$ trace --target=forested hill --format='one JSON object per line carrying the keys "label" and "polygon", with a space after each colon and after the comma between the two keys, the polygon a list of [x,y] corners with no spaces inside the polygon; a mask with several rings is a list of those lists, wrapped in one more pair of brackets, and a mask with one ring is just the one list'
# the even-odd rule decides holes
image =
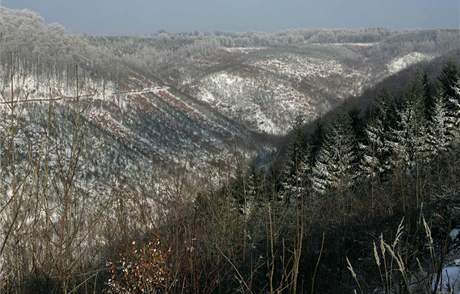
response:
{"label": "forested hill", "polygon": [[[382,79],[415,63],[433,59],[460,45],[456,30],[396,31],[380,29],[356,30],[294,30],[272,33],[159,33],[147,38],[131,37],[98,37],[71,35],[59,24],[47,24],[43,18],[31,11],[0,8],[0,69],[3,100],[9,99],[9,88],[12,83],[18,100],[33,100],[19,106],[23,124],[34,130],[35,135],[19,134],[30,137],[29,143],[35,144],[45,129],[46,102],[52,100],[59,113],[72,107],[78,85],[83,111],[88,144],[99,147],[93,150],[100,160],[96,163],[88,159],[89,178],[98,173],[100,179],[109,177],[110,171],[117,170],[119,174],[127,166],[129,170],[123,177],[138,174],[137,170],[146,170],[153,166],[172,167],[157,169],[174,174],[180,169],[192,176],[211,169],[221,170],[236,158],[248,158],[263,150],[264,154],[274,149],[272,137],[285,135],[297,114],[301,112],[309,122],[343,102],[351,95],[359,95],[366,87],[370,87]],[[70,125],[65,114],[55,120],[65,128]],[[2,101],[0,108],[8,113],[8,101]],[[20,144],[19,148],[26,152],[26,144]],[[117,167],[107,167],[115,161]]]}
{"label": "forested hill", "polygon": [[[293,135],[287,147],[287,157],[284,163],[289,173],[312,172],[313,187],[323,187],[324,191],[341,183],[333,181],[340,181],[341,175],[337,174],[351,168],[348,172],[351,179],[363,176],[360,172],[367,170],[366,164],[376,165],[370,175],[363,174],[365,178],[378,175],[398,166],[398,160],[402,160],[412,174],[410,167],[415,165],[418,157],[423,161],[437,154],[456,142],[459,129],[460,108],[459,108],[458,70],[453,58],[457,53],[422,66],[407,70],[395,77],[391,77],[374,90],[366,92],[363,96],[346,103],[332,112],[323,120],[318,120],[311,126],[306,126],[313,132],[306,132],[300,117],[294,126]],[[333,172],[327,169],[335,169],[336,164],[343,165]],[[397,80],[399,87],[394,87]],[[299,164],[305,166],[300,169]],[[397,161],[390,163],[391,159]],[[291,174],[295,179],[297,175]],[[288,181],[285,177],[284,182]]]}
{"label": "forested hill", "polygon": [[374,108],[378,100],[385,96],[392,97],[397,100],[404,99],[408,94],[410,86],[418,78],[426,79],[422,82],[425,84],[430,95],[434,95],[439,91],[440,83],[439,78],[448,63],[460,68],[460,50],[454,50],[430,61],[423,62],[412,65],[399,72],[384,79],[372,87],[365,89],[361,95],[350,97],[339,105],[312,122],[306,122],[304,116],[300,115],[297,117],[297,121],[292,121],[291,132],[283,139],[278,139],[278,152],[273,155],[274,160],[274,165],[278,165],[280,161],[285,160],[286,153],[289,146],[295,138],[295,134],[292,130],[299,127],[302,122],[305,135],[310,136],[316,129],[318,125],[326,125],[335,120],[339,116],[347,113],[365,119],[369,116],[369,112]]}

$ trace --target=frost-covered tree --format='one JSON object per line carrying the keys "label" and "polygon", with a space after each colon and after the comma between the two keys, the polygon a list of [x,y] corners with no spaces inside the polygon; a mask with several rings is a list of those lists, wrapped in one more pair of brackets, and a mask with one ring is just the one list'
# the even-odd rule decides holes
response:
{"label": "frost-covered tree", "polygon": [[268,199],[264,199],[264,171],[259,169],[255,164],[251,164],[248,171],[246,176],[245,199],[245,205],[244,209],[246,213],[250,213],[254,208],[259,207]]}
{"label": "frost-covered tree", "polygon": [[452,139],[452,131],[451,133],[452,120],[449,116],[446,104],[443,98],[437,97],[435,101],[433,112],[429,125],[427,129],[427,142],[428,152],[429,158],[432,158],[441,152],[447,151],[449,145]]}
{"label": "frost-covered tree", "polygon": [[396,113],[396,122],[394,126],[390,127],[388,134],[389,145],[391,146],[391,163],[392,167],[402,170],[411,171],[421,162],[426,161],[430,152],[429,148],[427,130],[429,126],[429,120],[426,119],[427,108],[426,110],[426,90],[423,81],[423,76],[418,75],[412,84],[410,91],[406,94],[407,98],[403,99]]}
{"label": "frost-covered tree", "polygon": [[421,154],[425,148],[424,127],[417,118],[416,105],[411,101],[405,101],[397,113],[398,117],[397,125],[390,130],[389,137],[389,143],[391,147],[392,154],[391,159],[391,165],[393,168],[406,169],[410,170],[415,166],[416,160],[419,154]]}
{"label": "frost-covered tree", "polygon": [[247,174],[245,171],[244,162],[238,162],[237,168],[235,173],[235,177],[231,186],[230,189],[233,198],[235,202],[235,206],[238,207],[241,213],[246,213],[246,207],[249,201],[247,193],[248,191],[248,181]]}
{"label": "frost-covered tree", "polygon": [[459,77],[459,73],[457,68],[455,64],[451,62],[444,67],[441,74],[439,78],[440,90],[441,94],[446,100],[447,101],[452,98],[454,98],[457,94],[454,87],[455,87],[457,82],[458,82]]}
{"label": "frost-covered tree", "polygon": [[453,88],[455,94],[454,96],[449,98],[447,110],[448,119],[447,126],[448,131],[451,136],[456,138],[460,136],[460,81],[459,81],[454,85],[452,86],[452,90]]}
{"label": "frost-covered tree", "polygon": [[431,96],[430,87],[427,75],[419,70],[415,76],[409,88],[408,99],[414,111],[415,117],[417,120],[421,122],[425,120],[427,116],[431,111],[433,106],[433,102]]}
{"label": "frost-covered tree", "polygon": [[324,127],[318,122],[317,122],[313,132],[309,138],[309,142],[311,146],[310,159],[310,164],[313,165],[315,164],[315,161],[318,153],[321,148],[324,141],[324,135],[325,137],[324,131]]}
{"label": "frost-covered tree", "polygon": [[454,63],[448,63],[443,70],[441,74],[439,79],[440,89],[440,93],[444,99],[448,110],[448,115],[451,120],[448,126],[455,134],[459,127],[458,123],[460,119],[460,107],[459,74],[457,67]]}
{"label": "frost-covered tree", "polygon": [[356,141],[353,132],[349,116],[343,116],[332,125],[325,137],[325,140],[317,156],[316,163],[312,170],[311,181],[313,190],[318,193],[323,194],[331,189],[342,189],[351,186],[353,183],[355,168],[354,164],[356,159],[355,148]]}
{"label": "frost-covered tree", "polygon": [[286,201],[290,201],[292,199],[302,199],[307,192],[309,187],[308,181],[311,168],[308,156],[305,156],[304,160],[301,161],[298,165],[295,171],[290,170],[292,165],[288,164],[283,172],[283,176],[282,187],[281,197]]}
{"label": "frost-covered tree", "polygon": [[295,119],[292,134],[293,132],[293,139],[288,148],[287,159],[282,172],[282,190],[280,194],[284,201],[289,202],[291,198],[297,199],[302,197],[302,195],[305,191],[305,175],[309,168],[309,160],[310,148],[307,146],[305,136],[303,129],[303,120],[300,116]]}
{"label": "frost-covered tree", "polygon": [[392,104],[387,95],[383,94],[379,99],[370,117],[365,130],[365,142],[360,144],[359,148],[362,153],[360,161],[359,172],[365,178],[372,178],[382,174],[392,169],[389,162],[389,158],[391,154],[391,149],[389,137],[389,131],[391,128],[396,113]]}
{"label": "frost-covered tree", "polygon": [[386,160],[389,152],[389,147],[387,144],[386,135],[383,120],[379,117],[375,117],[368,125],[366,129],[367,141],[367,145],[361,144],[360,149],[363,153],[362,158],[360,164],[360,171],[364,177],[369,178],[373,178],[381,174],[385,171],[389,169],[388,161]]}

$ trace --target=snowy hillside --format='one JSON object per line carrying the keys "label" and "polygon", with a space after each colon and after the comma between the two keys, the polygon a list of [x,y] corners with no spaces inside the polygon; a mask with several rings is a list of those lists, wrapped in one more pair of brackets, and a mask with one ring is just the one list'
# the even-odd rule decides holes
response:
{"label": "snowy hillside", "polygon": [[[46,24],[42,17],[32,12],[11,10],[2,8],[0,14],[2,41],[0,45],[1,85],[3,100],[8,100],[9,71],[15,63],[15,95],[30,101],[20,104],[24,125],[30,128],[29,124],[43,127],[37,133],[43,133],[46,123],[44,114],[50,100],[58,112],[71,112],[76,105],[75,100],[77,79],[79,84],[78,94],[88,134],[94,136],[94,146],[120,146],[119,155],[142,167],[146,165],[185,166],[191,171],[203,171],[208,167],[224,166],[234,156],[246,157],[271,144],[272,135],[282,135],[288,132],[296,116],[300,115],[310,122],[352,96],[358,95],[392,73],[418,62],[440,55],[456,46],[455,33],[450,31],[420,31],[420,33],[373,30],[342,31],[304,30],[265,34],[249,33],[204,35],[163,33],[147,38],[125,37],[94,37],[69,35],[59,26]],[[10,111],[7,103],[2,103],[0,107],[4,116]],[[440,42],[427,46],[425,40],[436,38]],[[62,114],[63,126],[70,122],[68,117]],[[107,157],[105,164],[109,166],[112,159]],[[410,45],[402,47],[401,42]],[[11,50],[17,54],[12,57]]]}
{"label": "snowy hillside", "polygon": [[[103,80],[92,80],[82,69],[79,74],[78,87],[76,79],[67,84],[65,79],[52,78],[43,83],[44,77],[28,75],[19,70],[12,79],[4,79],[0,84],[1,91],[0,113],[3,118],[0,122],[0,161],[5,160],[11,129],[10,117],[20,121],[14,139],[17,151],[24,157],[24,165],[28,164],[27,158],[28,149],[32,147],[32,158],[39,160],[50,145],[63,150],[48,157],[50,167],[56,167],[64,161],[68,161],[72,147],[72,135],[76,129],[76,113],[80,113],[80,128],[84,146],[93,146],[82,154],[81,165],[83,173],[79,175],[81,188],[88,191],[110,193],[113,182],[146,176],[154,167],[163,166],[158,171],[165,177],[176,168],[183,168],[197,177],[205,175],[207,170],[224,165],[235,156],[247,157],[255,153],[257,144],[249,131],[197,101],[166,86],[150,80],[140,74],[132,73],[129,78],[121,83]],[[11,100],[11,80],[14,86],[14,96]],[[8,69],[0,68],[3,75]]]}
{"label": "snowy hillside", "polygon": [[388,65],[388,70],[390,74],[394,74],[401,71],[410,66],[417,63],[430,60],[433,59],[433,56],[417,52],[413,52],[404,56],[393,59]]}

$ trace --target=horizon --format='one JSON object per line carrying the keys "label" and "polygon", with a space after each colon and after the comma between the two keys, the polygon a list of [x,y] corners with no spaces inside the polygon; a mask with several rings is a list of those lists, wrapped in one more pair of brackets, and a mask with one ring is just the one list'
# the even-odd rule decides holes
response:
{"label": "horizon", "polygon": [[39,2],[31,0],[2,0],[0,5],[12,9],[27,9],[37,12],[49,23],[56,22],[66,27],[69,32],[99,36],[114,36],[118,35],[135,36],[142,36],[154,34],[160,31],[173,33],[198,32],[274,32],[299,29],[343,29],[357,30],[371,28],[381,28],[391,30],[440,29],[459,29],[460,4],[455,0],[441,0],[436,2],[428,0],[409,0],[399,4],[397,0],[381,2],[377,0],[355,0],[350,3],[340,0],[333,0],[326,3],[314,1],[288,0],[282,3],[277,3],[273,0],[240,0],[233,2],[222,0],[216,3],[210,0],[201,0],[197,3],[190,4],[177,0],[168,3],[162,0],[151,1],[143,0],[135,0],[130,3],[120,0],[100,0],[96,2],[87,0],[67,2],[56,0],[44,0]]}

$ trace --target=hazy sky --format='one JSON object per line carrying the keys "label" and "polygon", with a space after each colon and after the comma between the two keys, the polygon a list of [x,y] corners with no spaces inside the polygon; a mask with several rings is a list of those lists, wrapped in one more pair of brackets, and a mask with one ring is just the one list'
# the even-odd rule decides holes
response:
{"label": "hazy sky", "polygon": [[315,28],[346,28],[369,27],[408,28],[459,28],[460,0],[0,0],[6,6],[12,8],[28,8],[39,12],[49,22],[59,22],[73,32],[96,34],[147,34],[163,29],[174,32],[199,30],[210,31],[216,30],[231,31],[269,31],[300,27]]}

